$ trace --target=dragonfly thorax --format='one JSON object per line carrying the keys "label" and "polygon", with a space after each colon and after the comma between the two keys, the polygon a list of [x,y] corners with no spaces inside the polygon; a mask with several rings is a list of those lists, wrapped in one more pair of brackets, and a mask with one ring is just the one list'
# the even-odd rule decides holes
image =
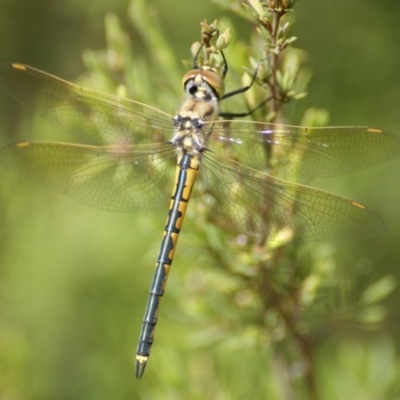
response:
{"label": "dragonfly thorax", "polygon": [[204,121],[195,111],[180,111],[174,118],[175,133],[170,142],[175,146],[179,153],[188,153],[199,156],[205,148],[206,137],[202,129]]}

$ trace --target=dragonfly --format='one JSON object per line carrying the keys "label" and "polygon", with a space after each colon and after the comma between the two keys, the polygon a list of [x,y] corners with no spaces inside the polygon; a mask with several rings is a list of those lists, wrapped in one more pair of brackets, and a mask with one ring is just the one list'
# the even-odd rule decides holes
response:
{"label": "dragonfly", "polygon": [[285,180],[289,177],[302,178],[318,178],[334,176],[381,164],[400,155],[400,140],[397,135],[375,127],[334,127],[312,128],[235,119],[220,119],[219,102],[248,88],[244,88],[225,94],[224,81],[227,70],[226,60],[221,51],[225,65],[222,75],[217,69],[195,65],[182,77],[186,99],[176,114],[172,115],[146,104],[80,87],[42,71],[20,64],[4,64],[0,66],[0,86],[22,105],[45,119],[56,128],[70,135],[74,142],[21,141],[7,145],[0,151],[0,161],[6,166],[29,178],[67,195],[85,204],[112,211],[125,212],[144,210],[169,203],[168,214],[142,325],[136,355],[136,377],[141,379],[149,358],[160,304],[173,260],[184,218],[192,192],[207,210],[212,222],[234,234],[243,234],[260,243],[269,240],[285,242],[298,241],[342,241],[370,237],[383,232],[386,226],[380,216],[359,202],[315,188]]}

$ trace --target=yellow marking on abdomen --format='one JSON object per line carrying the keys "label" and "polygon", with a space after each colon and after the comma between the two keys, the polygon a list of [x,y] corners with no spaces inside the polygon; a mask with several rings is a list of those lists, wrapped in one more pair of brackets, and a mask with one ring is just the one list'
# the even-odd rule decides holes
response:
{"label": "yellow marking on abdomen", "polygon": [[[172,260],[173,260],[177,245],[179,237],[179,233],[171,233],[170,237],[173,243],[173,246],[168,254],[169,259]],[[177,228],[180,229],[180,227]]]}
{"label": "yellow marking on abdomen", "polygon": [[185,182],[186,185],[183,191],[182,196],[184,200],[188,201],[192,189],[195,181],[198,174],[198,170],[190,169],[189,168],[186,172],[187,174],[187,178]]}

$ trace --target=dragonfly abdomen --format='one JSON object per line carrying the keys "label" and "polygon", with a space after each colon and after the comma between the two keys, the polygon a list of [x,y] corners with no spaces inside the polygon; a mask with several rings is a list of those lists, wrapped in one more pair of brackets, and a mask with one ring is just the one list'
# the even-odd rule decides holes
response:
{"label": "dragonfly abdomen", "polygon": [[200,164],[199,158],[186,152],[178,161],[175,182],[175,186],[171,198],[168,216],[157,262],[156,269],[150,291],[136,354],[136,376],[139,378],[143,375],[147,361],[149,357],[154,335],[154,329],[157,322],[158,309],[164,292],[169,271],[172,263],[178,240],[180,231],[183,221],[192,189],[199,170]]}

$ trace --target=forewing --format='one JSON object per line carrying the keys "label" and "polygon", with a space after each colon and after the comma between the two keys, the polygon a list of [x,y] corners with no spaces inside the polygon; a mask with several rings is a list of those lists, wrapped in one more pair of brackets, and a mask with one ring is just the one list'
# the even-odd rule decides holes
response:
{"label": "forewing", "polygon": [[0,86],[16,100],[25,107],[41,116],[54,126],[73,136],[79,142],[89,144],[109,144],[114,145],[165,142],[172,133],[173,123],[171,116],[145,104],[105,94],[77,86],[61,79],[31,67],[18,64],[1,64],[0,69]]}
{"label": "forewing", "polygon": [[374,166],[390,160],[400,155],[400,137],[391,133],[377,128],[361,127],[339,127],[309,128],[244,121],[219,121],[214,124],[208,143],[208,147],[217,154],[241,163],[251,168],[271,173],[281,177],[295,177],[318,178],[334,176]]}
{"label": "forewing", "polygon": [[174,180],[176,158],[175,151],[170,144],[155,144],[131,146],[94,146],[47,142],[21,142],[6,146],[0,153],[0,160],[8,167],[29,178],[67,195],[85,204],[112,211],[132,211],[148,209],[168,203]]}

